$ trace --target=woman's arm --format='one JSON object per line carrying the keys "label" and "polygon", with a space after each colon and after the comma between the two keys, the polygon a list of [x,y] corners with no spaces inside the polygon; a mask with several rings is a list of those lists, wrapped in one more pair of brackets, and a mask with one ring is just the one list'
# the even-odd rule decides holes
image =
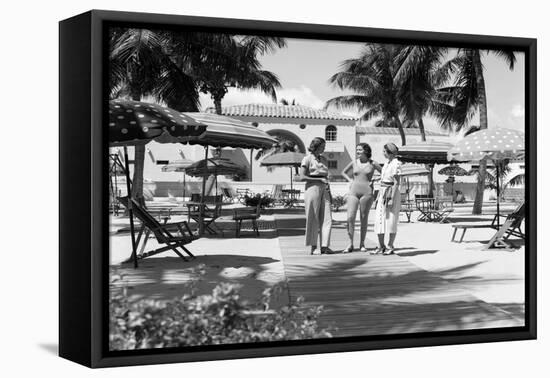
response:
{"label": "woman's arm", "polygon": [[346,172],[351,168],[353,167],[353,161],[351,161],[348,165],[347,164],[341,172],[342,176],[349,182],[353,181],[353,179],[349,176],[348,176]]}
{"label": "woman's arm", "polygon": [[372,164],[375,170],[379,171],[380,173],[382,169],[382,166],[377,162],[373,160],[372,159]]}
{"label": "woman's arm", "polygon": [[310,177],[309,174],[307,167],[301,166],[300,169],[300,181],[303,181],[308,182],[306,181],[315,182],[321,182],[326,183],[327,181],[327,179],[323,177]]}

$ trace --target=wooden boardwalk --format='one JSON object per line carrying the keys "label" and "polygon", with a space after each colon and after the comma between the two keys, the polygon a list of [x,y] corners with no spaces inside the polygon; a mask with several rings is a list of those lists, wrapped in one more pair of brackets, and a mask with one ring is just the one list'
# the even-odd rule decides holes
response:
{"label": "wooden boardwalk", "polygon": [[[480,300],[467,292],[457,284],[447,281],[435,274],[422,269],[400,256],[373,256],[360,252],[344,254],[313,256],[309,254],[309,248],[304,245],[305,220],[302,215],[276,215],[279,240],[291,301],[302,296],[309,305],[322,305],[324,310],[319,320],[321,327],[333,327],[333,336],[345,336],[387,334],[523,326],[523,321],[503,310]],[[347,237],[344,224],[335,222],[331,238],[333,250],[341,250],[347,245]],[[373,241],[375,236],[369,228]]]}

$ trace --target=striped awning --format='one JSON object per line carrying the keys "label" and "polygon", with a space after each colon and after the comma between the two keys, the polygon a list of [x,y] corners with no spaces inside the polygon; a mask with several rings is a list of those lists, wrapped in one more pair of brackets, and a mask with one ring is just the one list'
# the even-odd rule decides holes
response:
{"label": "striped awning", "polygon": [[266,148],[270,148],[278,141],[265,132],[249,124],[236,119],[211,113],[191,112],[185,113],[185,115],[195,120],[199,123],[207,125],[206,131],[197,138],[189,141],[190,144],[197,144],[218,147],[253,148],[257,149]]}
{"label": "striped awning", "polygon": [[485,129],[474,132],[468,135],[458,142],[448,153],[448,160],[471,161],[478,161],[486,158],[491,160],[514,159],[523,159],[525,155],[525,150],[524,133],[518,130],[502,128],[494,128],[490,129]]}
{"label": "striped awning", "polygon": [[448,151],[454,146],[450,143],[434,141],[429,141],[427,142],[421,142],[399,147],[398,156],[399,160],[403,162],[407,162],[429,164],[444,164],[448,163],[447,156]]}

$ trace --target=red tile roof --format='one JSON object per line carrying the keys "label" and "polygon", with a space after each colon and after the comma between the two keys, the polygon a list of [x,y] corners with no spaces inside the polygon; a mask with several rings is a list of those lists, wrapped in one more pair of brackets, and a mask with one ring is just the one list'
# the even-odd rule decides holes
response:
{"label": "red tile roof", "polygon": [[[229,116],[271,117],[274,118],[292,118],[307,119],[330,120],[340,120],[355,121],[356,118],[338,113],[322,110],[300,105],[259,104],[246,104],[244,105],[239,105],[222,107],[222,115]],[[214,113],[216,109],[212,108],[207,108],[206,112]]]}

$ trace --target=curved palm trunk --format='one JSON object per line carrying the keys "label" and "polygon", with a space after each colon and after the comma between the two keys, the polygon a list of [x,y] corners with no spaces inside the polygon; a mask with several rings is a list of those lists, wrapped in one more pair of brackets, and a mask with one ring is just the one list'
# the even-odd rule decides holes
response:
{"label": "curved palm trunk", "polygon": [[222,105],[221,100],[223,100],[219,97],[213,97],[213,100],[216,114],[221,115],[222,115]]}
{"label": "curved palm trunk", "polygon": [[[433,171],[434,165],[432,164],[426,164],[425,166],[428,170],[429,171],[428,178],[428,195],[431,197],[435,196],[434,195],[434,190]],[[426,142],[426,138],[425,129],[422,117],[421,116],[418,120],[418,125],[422,142]]]}
{"label": "curved palm trunk", "polygon": [[401,139],[402,146],[406,145],[406,137],[403,128],[403,126],[399,118],[399,116],[393,116],[394,120],[397,125],[398,129]]}
{"label": "curved palm trunk", "polygon": [[[483,69],[479,50],[474,50],[473,55],[473,60],[476,76],[476,81],[477,87],[480,118],[480,130],[487,129],[488,125],[487,108],[487,102],[484,77],[483,74]],[[482,214],[483,197],[485,188],[486,172],[486,160],[481,160],[479,166],[478,180],[476,187],[475,197],[472,214]]]}

